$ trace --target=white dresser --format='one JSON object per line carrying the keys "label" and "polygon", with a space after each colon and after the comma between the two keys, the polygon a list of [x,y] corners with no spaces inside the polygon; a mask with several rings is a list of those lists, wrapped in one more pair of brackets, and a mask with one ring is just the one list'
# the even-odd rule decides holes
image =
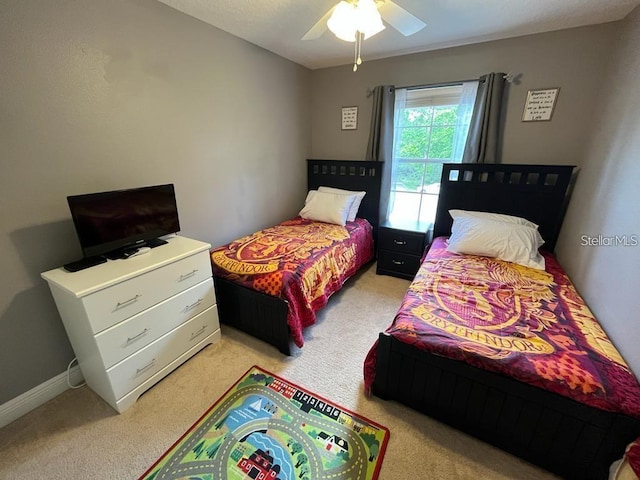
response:
{"label": "white dresser", "polygon": [[114,260],[73,273],[60,268],[43,273],[42,277],[48,282],[83,375],[88,385],[110,405],[121,413],[134,404],[140,395],[204,347],[220,339],[220,332],[209,253],[210,244],[179,236],[165,237],[168,243],[152,249],[146,254],[119,260]]}

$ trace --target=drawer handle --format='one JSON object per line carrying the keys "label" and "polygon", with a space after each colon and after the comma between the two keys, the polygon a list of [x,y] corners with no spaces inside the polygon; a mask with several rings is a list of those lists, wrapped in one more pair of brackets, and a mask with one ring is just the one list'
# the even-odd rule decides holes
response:
{"label": "drawer handle", "polygon": [[203,299],[204,298],[201,298],[197,300],[197,301],[190,305],[188,305],[184,308],[183,312],[187,312],[198,306],[202,303]]}
{"label": "drawer handle", "polygon": [[191,336],[190,341],[194,340],[194,339],[203,334],[206,330],[206,325],[204,325],[197,331],[192,333]]}
{"label": "drawer handle", "polygon": [[406,245],[407,242],[405,241],[397,240],[395,239],[393,240],[396,245]]}
{"label": "drawer handle", "polygon": [[154,366],[156,360],[154,357],[150,363],[141,368],[137,369],[136,368],[136,372],[135,376],[136,376],[148,370]]}
{"label": "drawer handle", "polygon": [[147,328],[146,327],[143,331],[133,337],[127,338],[127,339],[124,346],[125,347],[129,346],[130,344],[141,338],[145,335],[151,330]]}
{"label": "drawer handle", "polygon": [[197,273],[198,269],[194,269],[194,270],[186,274],[181,274],[179,280],[180,281],[182,281],[189,278],[193,276]]}
{"label": "drawer handle", "polygon": [[116,306],[116,310],[123,307],[133,303],[134,302],[138,300],[141,296],[140,294],[136,294],[135,296],[129,299],[122,302],[118,302]]}
{"label": "drawer handle", "polygon": [[392,263],[396,265],[404,265],[405,262],[404,261],[392,260]]}

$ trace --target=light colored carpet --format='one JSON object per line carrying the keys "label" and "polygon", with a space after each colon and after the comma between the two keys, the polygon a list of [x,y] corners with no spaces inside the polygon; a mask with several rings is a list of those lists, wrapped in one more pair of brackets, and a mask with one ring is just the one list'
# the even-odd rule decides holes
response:
{"label": "light colored carpet", "polygon": [[391,434],[380,475],[380,480],[434,479],[553,479],[553,475],[399,404],[364,396],[362,374],[363,359],[378,335],[391,321],[409,284],[406,280],[375,275],[375,265],[371,265],[348,282],[343,290],[332,297],[328,305],[319,315],[317,324],[305,331],[306,344],[290,357],[284,357],[274,348],[229,327],[222,326],[222,341],[206,348],[143,395],[134,406],[122,414],[117,414],[87,387],[68,391],[0,430],[0,478],[59,479],[136,479],[160,456],[252,365],[257,365],[388,427]]}

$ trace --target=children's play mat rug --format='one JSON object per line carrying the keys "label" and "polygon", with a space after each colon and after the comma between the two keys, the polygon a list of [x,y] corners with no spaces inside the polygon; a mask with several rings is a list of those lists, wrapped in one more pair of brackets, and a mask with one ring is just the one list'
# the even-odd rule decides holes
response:
{"label": "children's play mat rug", "polygon": [[377,479],[390,432],[384,427],[339,406],[296,385],[254,366],[247,372],[140,478],[147,480],[173,479],[206,480],[237,480],[246,479],[269,480],[362,480]]}

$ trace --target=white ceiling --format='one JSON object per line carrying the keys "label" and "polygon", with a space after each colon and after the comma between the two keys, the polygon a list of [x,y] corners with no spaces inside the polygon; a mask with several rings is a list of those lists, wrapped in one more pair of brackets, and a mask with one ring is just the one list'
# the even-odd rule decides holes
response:
{"label": "white ceiling", "polygon": [[[393,0],[400,6],[425,22],[428,26],[412,36],[405,37],[388,24],[385,30],[363,43],[362,56],[364,61],[442,48],[620,20],[640,4],[639,0]],[[338,40],[329,30],[317,40],[302,41],[301,37],[339,0],[158,0],[163,3],[225,31],[311,69],[347,64],[353,62],[354,44]]]}

